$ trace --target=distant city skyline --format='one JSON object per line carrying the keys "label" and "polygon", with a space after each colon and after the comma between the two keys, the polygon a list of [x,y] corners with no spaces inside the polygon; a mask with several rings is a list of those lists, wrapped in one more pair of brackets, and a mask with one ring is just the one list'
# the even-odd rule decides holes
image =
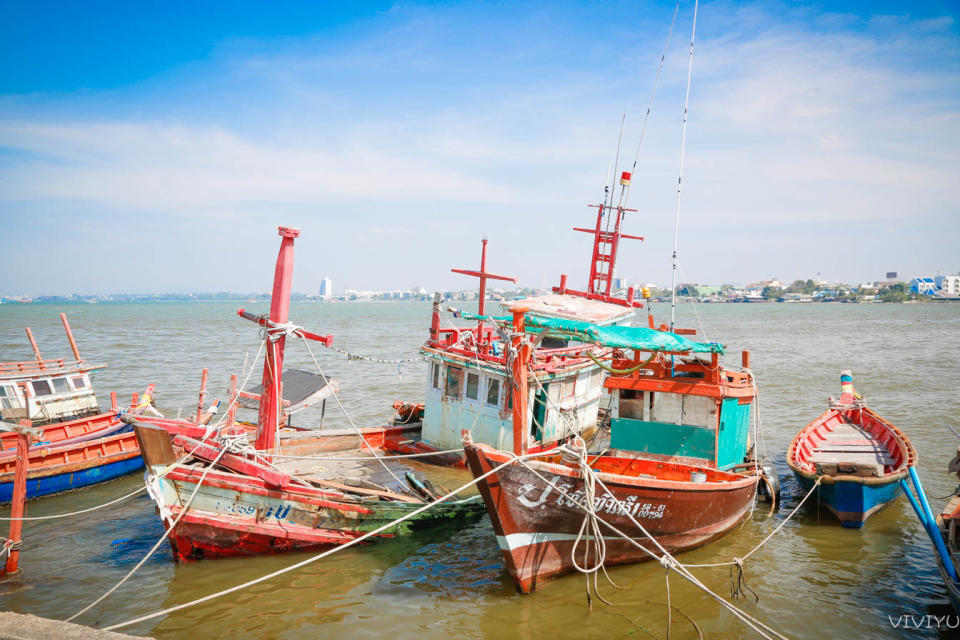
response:
{"label": "distant city skyline", "polygon": [[[316,293],[324,276],[344,288],[464,287],[464,279],[449,268],[478,268],[481,236],[490,237],[488,268],[536,289],[556,285],[562,272],[581,287],[588,271],[590,239],[571,229],[590,225],[615,161],[621,116],[626,115],[618,166],[634,173],[624,231],[647,239],[621,245],[618,271],[644,282],[669,283],[692,4],[681,3],[642,146],[638,141],[675,4],[665,0],[542,5],[531,3],[288,3],[283,8],[242,0],[229,6],[131,3],[58,4],[55,11],[33,3],[3,3],[0,15],[0,292],[45,294],[270,289],[279,224],[301,227],[293,288]],[[680,280],[745,283],[753,277],[871,281],[894,269],[907,276],[957,272],[960,241],[960,29],[956,2],[742,3],[712,0],[699,4],[680,214]]]}

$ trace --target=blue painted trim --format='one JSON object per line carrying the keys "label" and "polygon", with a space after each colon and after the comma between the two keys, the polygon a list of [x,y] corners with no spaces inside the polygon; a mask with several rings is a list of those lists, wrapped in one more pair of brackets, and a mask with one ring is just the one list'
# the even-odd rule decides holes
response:
{"label": "blue painted trim", "polygon": [[[857,482],[847,482],[841,481],[830,484],[821,483],[819,490],[819,502],[827,507],[839,519],[842,526],[850,528],[861,528],[864,522],[874,511],[890,502],[899,495],[900,487],[895,479],[887,483],[878,485],[869,485]],[[795,472],[795,476],[807,492],[811,489],[816,480]]]}
{"label": "blue painted trim", "polygon": [[[144,464],[141,455],[135,457],[68,473],[32,478],[27,479],[27,498],[36,498],[81,488],[108,481],[136,471],[143,468]],[[0,503],[8,503],[12,501],[13,482],[0,483]]]}

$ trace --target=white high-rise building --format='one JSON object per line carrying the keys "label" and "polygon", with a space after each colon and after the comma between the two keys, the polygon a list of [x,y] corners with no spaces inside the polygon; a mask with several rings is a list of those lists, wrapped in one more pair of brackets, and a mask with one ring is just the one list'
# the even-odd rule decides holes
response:
{"label": "white high-rise building", "polygon": [[321,298],[325,299],[330,297],[333,295],[332,284],[332,280],[328,277],[324,277],[321,282],[318,295]]}

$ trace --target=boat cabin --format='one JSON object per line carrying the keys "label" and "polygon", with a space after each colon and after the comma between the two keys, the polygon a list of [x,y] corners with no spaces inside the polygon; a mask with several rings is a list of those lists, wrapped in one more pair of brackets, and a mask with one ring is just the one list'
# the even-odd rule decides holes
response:
{"label": "boat cabin", "polygon": [[94,366],[88,365],[80,358],[74,339],[65,315],[60,314],[76,361],[42,358],[29,327],[25,330],[36,357],[34,361],[0,363],[0,419],[9,422],[29,420],[36,425],[75,419],[99,413],[98,403],[92,384],[91,373],[105,369],[105,365]]}
{"label": "boat cabin", "polygon": [[[469,429],[474,440],[501,449],[510,449],[514,440],[510,374],[504,338],[491,324],[481,321],[477,325],[437,330],[436,339],[432,339],[420,350],[429,362],[423,415],[422,442],[439,451],[461,447],[462,430]],[[575,432],[582,433],[596,427],[603,393],[603,370],[584,353],[594,349],[600,355],[609,351],[564,338],[546,337],[532,353],[528,378],[527,427],[530,450],[550,446]],[[593,300],[550,294],[546,296],[506,302],[502,306],[508,310],[530,303],[530,313],[543,317],[588,318],[606,325],[626,325],[633,314],[633,308]]]}
{"label": "boat cabin", "polygon": [[[610,448],[628,455],[637,455],[727,470],[744,463],[749,453],[751,413],[755,396],[755,387],[750,372],[725,369],[719,365],[719,354],[714,352],[707,359],[695,355],[683,357],[661,353],[654,355],[647,363],[644,355],[615,361],[614,367],[621,370],[635,369],[629,373],[609,377],[604,384],[613,396]],[[743,351],[744,370],[749,368],[749,352]]]}

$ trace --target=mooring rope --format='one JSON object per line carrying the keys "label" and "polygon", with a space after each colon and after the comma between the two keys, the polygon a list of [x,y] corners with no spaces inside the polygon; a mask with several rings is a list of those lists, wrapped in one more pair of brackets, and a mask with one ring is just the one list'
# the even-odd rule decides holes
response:
{"label": "mooring rope", "polygon": [[205,469],[190,496],[173,522],[166,529],[164,533],[143,558],[118,582],[101,596],[70,617],[65,620],[70,622],[100,603],[112,594],[134,574],[152,555],[174,530],[178,523],[187,512],[194,498],[197,494],[208,474],[227,451],[227,447],[223,446],[217,456]]}
{"label": "mooring rope", "polygon": [[[653,559],[657,560],[665,567],[669,566],[682,577],[702,590],[761,636],[768,639],[774,637],[780,640],[788,640],[785,636],[737,607],[710,589],[684,566],[675,559],[633,516],[630,511],[606,486],[598,476],[595,481],[612,499],[621,512],[625,514],[632,524],[638,528],[642,534],[654,544],[660,552],[659,556],[598,515],[596,520]],[[522,460],[518,460],[519,463],[567,499],[569,503],[585,510],[587,507],[579,500],[573,497]],[[587,473],[594,474],[593,469],[588,469]]]}

